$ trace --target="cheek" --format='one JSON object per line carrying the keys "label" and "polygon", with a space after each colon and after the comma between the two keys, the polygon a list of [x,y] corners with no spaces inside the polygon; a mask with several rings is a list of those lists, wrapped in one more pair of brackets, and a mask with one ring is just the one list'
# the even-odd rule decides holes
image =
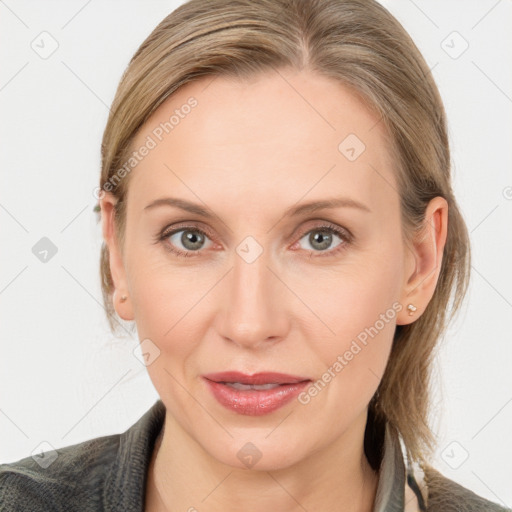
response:
{"label": "cheek", "polygon": [[138,335],[142,343],[147,339],[151,340],[148,346],[156,345],[158,356],[146,368],[149,376],[160,396],[171,410],[180,410],[189,397],[183,390],[179,383],[187,382],[188,361],[192,360],[200,342],[204,337],[202,332],[203,324],[198,319],[205,302],[200,299],[211,286],[203,286],[180,270],[179,274],[169,271],[170,266],[146,264],[131,276],[134,298],[133,305]]}
{"label": "cheek", "polygon": [[366,405],[378,386],[384,372],[391,349],[397,316],[402,307],[399,302],[402,276],[401,260],[393,246],[381,246],[378,251],[368,253],[339,273],[327,284],[322,285],[322,300],[318,299],[315,307],[317,311],[322,311],[320,317],[332,332],[323,327],[321,341],[311,333],[311,350],[317,354],[327,372],[322,379],[336,381],[331,392],[337,396],[336,401],[340,403],[352,404],[356,402]]}
{"label": "cheek", "polygon": [[186,319],[187,312],[192,313],[195,305],[200,299],[200,284],[194,281],[194,276],[181,269],[178,270],[170,265],[160,250],[153,246],[146,250],[140,249],[141,244],[130,251],[127,266],[133,312],[135,318],[140,339],[150,338],[160,345],[171,339],[176,338],[176,334]]}

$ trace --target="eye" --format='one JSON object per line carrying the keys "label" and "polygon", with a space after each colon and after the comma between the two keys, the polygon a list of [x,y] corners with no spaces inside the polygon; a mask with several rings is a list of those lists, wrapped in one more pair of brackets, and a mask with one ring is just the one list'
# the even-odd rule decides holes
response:
{"label": "eye", "polygon": [[[207,240],[211,241],[206,233],[202,230],[193,226],[186,226],[188,227],[175,228],[172,230],[164,230],[158,239],[163,242],[168,250],[180,256],[187,257],[194,257],[201,249],[205,248],[205,244]],[[206,244],[206,248],[210,246]]]}
{"label": "eye", "polygon": [[[311,256],[320,256],[336,254],[340,251],[344,250],[351,240],[350,235],[344,230],[334,225],[328,224],[330,225],[319,226],[310,230],[299,240],[300,247],[311,252]],[[312,250],[300,243],[303,240],[312,247]],[[333,246],[336,239],[340,241]],[[327,253],[325,254],[313,254],[315,253]]]}
{"label": "eye", "polygon": [[[292,247],[294,250],[298,243],[299,247],[309,252],[310,257],[325,256],[331,256],[345,249],[352,242],[352,235],[346,230],[333,224],[328,223],[311,229],[304,234]],[[172,229],[164,229],[157,237],[156,242],[162,242],[165,248],[172,253],[181,257],[195,257],[201,255],[201,249],[206,249],[214,244],[205,230],[192,225],[183,225],[181,226],[176,226]],[[313,248],[303,247],[302,240]],[[337,238],[339,241],[332,247]]]}

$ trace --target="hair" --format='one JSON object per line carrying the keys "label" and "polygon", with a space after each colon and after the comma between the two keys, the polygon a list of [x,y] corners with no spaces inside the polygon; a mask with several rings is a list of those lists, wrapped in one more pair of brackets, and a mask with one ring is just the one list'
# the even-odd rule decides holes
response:
{"label": "hair", "polygon": [[[121,78],[103,136],[100,187],[110,191],[108,184],[131,155],[133,140],[139,129],[164,100],[185,84],[209,75],[245,79],[277,69],[309,70],[338,81],[363,99],[368,109],[377,114],[391,140],[390,153],[394,160],[400,203],[404,240],[408,241],[421,227],[429,201],[436,196],[442,196],[448,203],[448,232],[436,289],[423,314],[411,324],[396,326],[392,348],[386,369],[377,391],[369,405],[369,418],[380,424],[387,423],[401,435],[409,458],[422,464],[433,454],[434,436],[428,422],[430,411],[430,376],[436,343],[446,329],[451,301],[451,316],[459,309],[469,283],[470,267],[470,248],[468,231],[452,192],[450,154],[445,111],[437,86],[422,55],[402,25],[382,6],[373,0],[189,0],[163,19],[136,51]],[[110,328],[115,333],[116,312],[112,300],[114,285],[110,271],[108,247],[103,242],[100,264],[102,293]],[[117,200],[115,211],[115,233],[122,249],[126,224],[126,195],[130,180],[128,175],[117,183],[112,192]]]}

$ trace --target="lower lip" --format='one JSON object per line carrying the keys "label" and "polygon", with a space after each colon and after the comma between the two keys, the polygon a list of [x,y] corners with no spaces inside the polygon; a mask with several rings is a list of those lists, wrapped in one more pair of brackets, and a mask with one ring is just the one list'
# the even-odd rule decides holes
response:
{"label": "lower lip", "polygon": [[220,404],[233,411],[243,415],[258,416],[268,414],[280,408],[292,400],[311,383],[309,381],[304,381],[299,383],[280,385],[272,389],[264,390],[237,390],[227,385],[209,380],[204,379],[214,396]]}

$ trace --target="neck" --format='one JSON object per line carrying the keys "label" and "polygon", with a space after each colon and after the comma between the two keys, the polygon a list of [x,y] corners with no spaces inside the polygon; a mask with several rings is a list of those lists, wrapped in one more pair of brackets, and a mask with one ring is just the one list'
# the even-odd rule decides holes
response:
{"label": "neck", "polygon": [[146,512],[167,512],[179,510],[209,512],[229,512],[242,509],[248,512],[267,512],[272,509],[285,512],[311,510],[343,510],[347,512],[372,512],[379,475],[371,468],[364,453],[363,440],[364,428],[356,430],[359,435],[354,437],[352,432],[347,433],[325,448],[317,451],[308,457],[291,466],[270,471],[240,469],[221,463],[212,457],[176,423],[167,410],[164,427],[155,445],[149,468],[146,492]]}

